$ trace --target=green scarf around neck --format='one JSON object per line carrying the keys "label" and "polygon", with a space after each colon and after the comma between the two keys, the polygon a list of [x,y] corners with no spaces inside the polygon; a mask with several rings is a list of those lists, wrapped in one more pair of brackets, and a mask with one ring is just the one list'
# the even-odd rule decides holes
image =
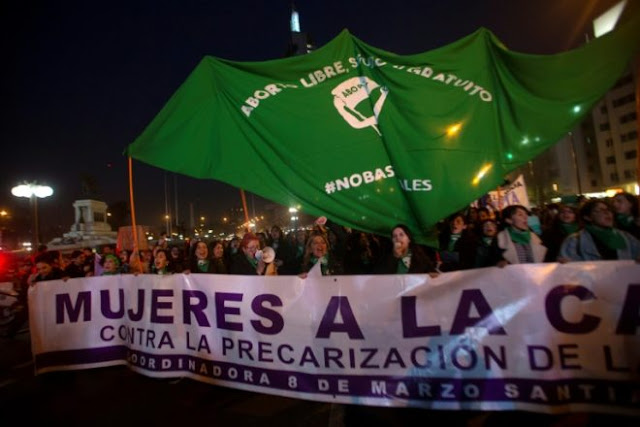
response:
{"label": "green scarf around neck", "polygon": [[327,255],[323,255],[322,257],[318,259],[318,258],[312,255],[310,259],[310,260],[313,266],[314,265],[318,262],[320,262],[321,271],[322,275],[328,275],[328,257]]}
{"label": "green scarf around neck", "polygon": [[584,227],[596,240],[604,245],[608,248],[613,250],[626,249],[626,243],[622,235],[618,231],[613,228],[609,227],[602,227],[591,224],[589,224]]}
{"label": "green scarf around neck", "polygon": [[524,231],[518,230],[511,226],[510,225],[507,229],[511,238],[512,242],[526,245],[530,244],[531,239],[531,235],[530,231]]}
{"label": "green scarf around neck", "polygon": [[461,237],[461,233],[457,233],[455,234],[451,234],[448,244],[448,251],[453,251],[456,243],[460,238]]}
{"label": "green scarf around neck", "polygon": [[560,227],[566,234],[567,235],[572,234],[578,231],[579,227],[577,223],[573,222],[574,223],[566,223],[562,222],[560,223]]}
{"label": "green scarf around neck", "polygon": [[633,216],[625,214],[616,214],[615,217],[616,224],[618,224],[620,228],[625,229],[626,229],[630,228],[633,223],[634,219]]}
{"label": "green scarf around neck", "polygon": [[256,269],[258,262],[258,261],[255,257],[251,257],[247,256],[247,259],[254,269],[255,267]]}

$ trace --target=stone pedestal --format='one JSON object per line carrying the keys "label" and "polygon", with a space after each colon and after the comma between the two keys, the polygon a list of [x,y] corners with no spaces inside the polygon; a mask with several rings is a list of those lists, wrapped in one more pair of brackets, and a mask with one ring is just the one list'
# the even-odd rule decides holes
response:
{"label": "stone pedestal", "polygon": [[87,199],[85,200],[78,200],[73,203],[75,214],[75,221],[71,228],[70,232],[64,233],[62,238],[57,237],[46,245],[52,250],[58,249],[63,251],[85,247],[96,247],[108,244],[117,244],[117,232],[113,231],[107,221],[107,203],[100,201]]}

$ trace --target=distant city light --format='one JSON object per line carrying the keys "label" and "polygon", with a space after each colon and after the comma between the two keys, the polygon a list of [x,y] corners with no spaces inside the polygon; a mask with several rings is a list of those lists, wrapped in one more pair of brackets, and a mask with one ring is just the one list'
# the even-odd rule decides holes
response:
{"label": "distant city light", "polygon": [[526,136],[521,140],[521,144],[526,145],[530,142],[529,138]]}
{"label": "distant city light", "polygon": [[506,156],[508,160],[512,160],[514,157],[512,153],[507,153]]}
{"label": "distant city light", "polygon": [[574,106],[572,110],[574,114],[579,114],[582,109],[580,105],[575,105],[577,106]]}
{"label": "distant city light", "polygon": [[449,137],[452,137],[458,134],[461,128],[462,124],[461,123],[457,123],[448,127],[446,132]]}
{"label": "distant city light", "polygon": [[290,207],[289,210],[290,213],[296,213],[299,211],[294,207]]}

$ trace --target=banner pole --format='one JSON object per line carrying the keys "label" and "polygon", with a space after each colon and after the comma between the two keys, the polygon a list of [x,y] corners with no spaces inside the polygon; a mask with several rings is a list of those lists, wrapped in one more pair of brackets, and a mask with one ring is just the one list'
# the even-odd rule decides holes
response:
{"label": "banner pole", "polygon": [[[135,215],[134,196],[133,187],[132,164],[132,159],[129,155],[128,160],[129,186],[130,199],[131,217],[132,226],[133,246],[133,250],[131,255],[134,259],[138,259],[139,256],[138,253],[139,244],[138,239],[136,219]],[[140,267],[140,265],[137,266]]]}
{"label": "banner pole", "polygon": [[240,189],[241,198],[242,202],[245,219],[246,228],[245,231],[249,231],[249,219],[247,205],[245,193],[243,189]]}
{"label": "banner pole", "polygon": [[[636,83],[635,87],[636,109],[636,134],[640,129],[640,55],[637,55],[635,63],[636,67]],[[640,188],[640,137],[636,137],[637,142],[636,157],[636,185]]]}

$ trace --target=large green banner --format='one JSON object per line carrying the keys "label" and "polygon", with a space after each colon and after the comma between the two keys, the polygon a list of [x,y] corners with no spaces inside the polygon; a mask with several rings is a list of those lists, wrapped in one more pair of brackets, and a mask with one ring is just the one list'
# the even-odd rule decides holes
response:
{"label": "large green banner", "polygon": [[428,240],[428,231],[437,221],[502,183],[505,175],[551,146],[588,114],[593,104],[616,82],[639,47],[640,26],[636,20],[576,50],[551,56],[528,55],[510,51],[488,30],[482,29],[452,44],[418,55],[401,56],[369,46],[345,31],[322,48],[308,55],[262,62],[236,62],[206,56],[141,135],[126,150],[129,156],[158,167],[194,177],[220,180],[285,205],[300,205],[306,213],[325,215],[337,223],[375,233],[388,234],[393,224],[406,223],[423,243]]}

